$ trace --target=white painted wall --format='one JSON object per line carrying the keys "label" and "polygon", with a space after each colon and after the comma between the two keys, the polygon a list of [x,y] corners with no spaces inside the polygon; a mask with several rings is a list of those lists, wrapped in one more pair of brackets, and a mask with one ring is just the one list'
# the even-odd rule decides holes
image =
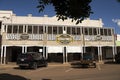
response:
{"label": "white painted wall", "polygon": [[[11,24],[40,24],[44,25],[42,24],[49,25],[64,25],[68,26],[66,25],[72,26],[79,26],[94,27],[103,27],[103,24],[102,19],[97,20],[93,20],[87,19],[85,20],[81,23],[77,25],[74,23],[76,22],[71,22],[71,19],[70,19],[63,21],[62,20],[58,21],[57,19],[58,18],[54,16],[52,17],[46,17],[48,16],[42,17],[33,17],[32,15],[28,16],[18,16],[14,15],[12,11],[1,11],[0,9],[0,20],[4,20],[2,21],[7,24],[8,23],[9,24],[13,23]],[[7,18],[11,18],[6,20],[2,18],[6,16]]]}
{"label": "white painted wall", "polygon": [[120,35],[118,33],[117,37],[117,41],[120,41]]}

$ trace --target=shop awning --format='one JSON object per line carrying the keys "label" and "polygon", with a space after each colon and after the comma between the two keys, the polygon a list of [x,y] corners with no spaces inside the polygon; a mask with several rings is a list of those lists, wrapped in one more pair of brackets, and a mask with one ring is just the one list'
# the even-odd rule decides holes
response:
{"label": "shop awning", "polygon": [[63,48],[62,47],[54,46],[49,46],[48,49],[48,53],[63,53]]}
{"label": "shop awning", "polygon": [[72,53],[70,52],[75,53],[79,53],[77,52],[81,53],[82,51],[82,47],[78,46],[80,47],[74,46],[68,46],[67,49],[67,53]]}

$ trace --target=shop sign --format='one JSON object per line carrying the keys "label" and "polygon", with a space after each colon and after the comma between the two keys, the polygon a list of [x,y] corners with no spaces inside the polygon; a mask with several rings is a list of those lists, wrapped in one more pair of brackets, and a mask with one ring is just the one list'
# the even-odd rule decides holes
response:
{"label": "shop sign", "polygon": [[29,37],[29,35],[27,34],[21,34],[20,38],[23,40],[27,40]]}
{"label": "shop sign", "polygon": [[71,35],[67,34],[62,34],[58,36],[57,35],[56,41],[61,44],[65,45],[70,43],[73,42],[73,37]]}

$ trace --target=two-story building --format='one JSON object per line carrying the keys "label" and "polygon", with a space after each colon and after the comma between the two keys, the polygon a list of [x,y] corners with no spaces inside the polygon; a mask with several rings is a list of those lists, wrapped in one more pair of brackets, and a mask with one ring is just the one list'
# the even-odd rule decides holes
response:
{"label": "two-story building", "polygon": [[102,19],[94,20],[87,19],[85,20],[81,23],[76,25],[75,22],[71,22],[71,20],[69,19],[65,21],[58,21],[56,17],[55,16],[51,17],[49,17],[46,15],[43,17],[35,17],[31,15],[33,14],[29,14],[26,16],[18,16],[11,11],[2,11],[1,9],[0,14],[0,20],[1,40],[1,54],[0,52],[1,57],[0,58],[1,64],[5,64],[11,62],[16,62],[17,57],[20,53],[29,52],[38,52],[42,53],[45,58],[48,59],[49,62],[56,62],[67,63],[73,61],[82,59],[82,55],[86,52],[88,52],[91,54],[93,54],[94,58],[98,61],[102,61],[110,59],[114,59],[115,51],[116,51],[115,48],[114,29],[113,28],[103,27],[103,24]]}

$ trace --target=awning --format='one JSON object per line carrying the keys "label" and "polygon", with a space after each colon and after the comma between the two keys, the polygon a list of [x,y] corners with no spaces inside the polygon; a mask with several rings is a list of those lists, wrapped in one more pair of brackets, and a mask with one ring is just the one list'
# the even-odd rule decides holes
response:
{"label": "awning", "polygon": [[48,49],[48,53],[63,53],[63,47],[53,46],[49,46]]}
{"label": "awning", "polygon": [[72,52],[73,53],[79,52],[80,54],[82,51],[82,47],[78,46],[80,47],[76,46],[68,46],[67,48],[67,52],[70,53]]}

